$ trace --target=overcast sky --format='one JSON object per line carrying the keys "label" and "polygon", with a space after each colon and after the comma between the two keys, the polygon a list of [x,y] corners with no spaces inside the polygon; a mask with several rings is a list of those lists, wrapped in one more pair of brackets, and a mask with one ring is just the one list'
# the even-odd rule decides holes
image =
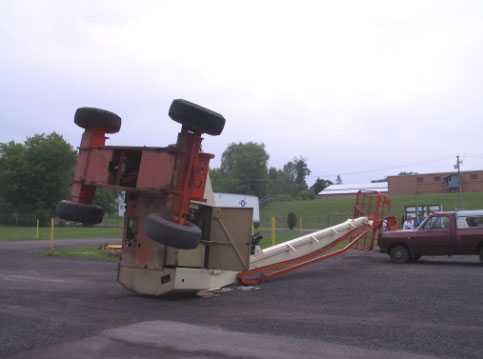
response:
{"label": "overcast sky", "polygon": [[232,142],[263,141],[270,156],[270,165],[280,167],[295,156],[304,156],[312,172],[311,182],[318,176],[334,180],[339,172],[345,183],[364,182],[407,170],[423,172],[452,170],[457,152],[464,156],[463,169],[483,169],[483,1],[387,1],[225,1],[39,1],[1,0],[0,8],[0,142],[21,141],[35,133],[57,131],[77,147],[82,131],[72,123],[75,109],[81,106],[101,107],[118,113],[123,119],[121,132],[110,137],[110,144],[163,146],[174,142],[180,125],[168,119],[167,113],[171,99],[184,98],[222,113],[227,120],[225,131],[218,137],[205,136],[204,149],[217,155],[213,163],[217,167],[223,150]]}

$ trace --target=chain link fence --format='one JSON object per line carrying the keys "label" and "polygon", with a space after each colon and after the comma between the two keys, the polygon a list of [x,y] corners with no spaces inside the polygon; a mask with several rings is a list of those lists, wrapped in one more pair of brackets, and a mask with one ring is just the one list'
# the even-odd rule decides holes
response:
{"label": "chain link fence", "polygon": [[341,223],[352,217],[352,213],[335,213],[317,216],[297,216],[297,223],[291,230],[289,227],[287,221],[287,217],[278,216],[266,217],[262,217],[259,225],[254,228],[254,232],[260,233],[264,238],[261,243],[262,247],[266,247],[274,244],[279,243],[310,233]]}
{"label": "chain link fence", "polygon": [[[48,213],[42,213],[39,215],[36,213],[20,213],[4,211],[0,211],[0,225],[29,227],[32,226],[37,226],[37,220],[40,226],[49,226],[51,218],[53,218],[52,214]],[[102,227],[121,227],[123,218],[115,215],[111,216],[105,215],[102,222],[95,226]],[[66,226],[75,227],[82,226],[82,224],[64,221],[58,218],[55,218],[55,222],[57,226]]]}

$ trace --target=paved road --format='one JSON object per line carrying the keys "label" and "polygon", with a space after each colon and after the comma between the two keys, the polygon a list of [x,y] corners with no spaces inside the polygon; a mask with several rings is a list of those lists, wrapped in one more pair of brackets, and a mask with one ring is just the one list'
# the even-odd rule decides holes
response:
{"label": "paved road", "polygon": [[[391,265],[386,256],[376,253],[354,253],[318,264],[261,286],[259,290],[242,290],[237,288],[217,296],[206,298],[195,297],[155,298],[135,296],[115,283],[116,264],[40,256],[39,252],[47,245],[44,241],[26,242],[0,242],[0,355],[16,358],[86,357],[93,358],[285,358],[301,357],[354,358],[419,358],[430,357],[481,358],[483,351],[483,270],[476,257],[424,258],[419,264]],[[76,245],[88,243],[104,243],[110,240],[58,241],[58,245]]]}

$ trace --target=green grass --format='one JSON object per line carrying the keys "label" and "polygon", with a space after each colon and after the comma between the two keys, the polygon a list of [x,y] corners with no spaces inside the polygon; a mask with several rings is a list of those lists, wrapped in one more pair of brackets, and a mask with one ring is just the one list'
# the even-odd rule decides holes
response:
{"label": "green grass", "polygon": [[[261,209],[261,231],[265,238],[262,243],[262,246],[271,245],[271,218],[276,216],[277,228],[284,228],[277,231],[277,243],[294,238],[300,235],[299,230],[288,231],[286,221],[289,212],[294,212],[299,219],[302,218],[302,223],[303,229],[319,229],[334,225],[342,222],[348,218],[352,217],[353,208],[355,200],[355,196],[345,198],[341,197],[310,200],[300,200],[273,202]],[[444,210],[467,209],[483,209],[483,193],[449,193],[445,194],[423,194],[417,195],[395,196],[391,197],[392,201],[392,205],[389,213],[395,215],[399,220],[403,213],[405,205],[430,204],[442,204]]]}
{"label": "green grass", "polygon": [[[55,227],[54,239],[73,239],[96,238],[102,237],[107,238],[120,238],[120,227]],[[30,227],[22,226],[2,226],[0,228],[0,241],[5,240],[31,240],[36,239],[36,229],[34,226]],[[50,227],[39,227],[39,239],[49,239],[50,233]]]}
{"label": "green grass", "polygon": [[[277,227],[283,229],[277,230],[276,243],[282,242],[300,236],[300,229],[290,231],[286,229],[286,219],[289,212],[294,212],[302,221],[304,231],[323,228],[340,223],[351,216],[355,198],[338,198],[330,198],[310,200],[281,201],[272,203],[261,209],[262,226],[261,231],[265,238],[262,243],[263,247],[271,245],[271,219],[274,215],[277,220]],[[449,194],[428,194],[401,196],[392,196],[392,207],[390,213],[400,218],[403,212],[404,205],[421,204],[442,204],[445,210],[453,210],[460,207],[460,194],[456,193]],[[56,227],[55,232],[55,239],[88,238],[96,238],[100,237],[115,238],[120,238],[120,227]],[[21,240],[36,239],[35,227],[5,226],[0,226],[0,240]],[[483,193],[462,193],[461,195],[464,209],[483,209]],[[41,227],[40,232],[40,239],[49,239],[49,227]],[[120,225],[120,218],[112,218],[113,223]]]}
{"label": "green grass", "polygon": [[[289,212],[294,212],[299,218],[302,217],[303,222],[305,229],[309,225],[321,223],[330,222],[340,223],[340,219],[349,218],[352,214],[353,206],[355,201],[355,197],[345,198],[329,198],[310,200],[300,200],[275,202],[271,203],[261,210],[262,226],[270,226],[270,220],[272,216],[277,217],[277,220],[281,226],[286,226],[286,219]],[[390,212],[398,217],[402,215],[405,205],[418,204],[442,204],[445,210],[454,210],[460,207],[467,209],[483,209],[483,193],[461,193],[463,206],[460,206],[460,194],[456,193],[448,193],[446,194],[428,194],[400,196],[396,196],[392,197],[392,207]]]}
{"label": "green grass", "polygon": [[64,248],[55,248],[51,251],[47,250],[42,253],[43,255],[48,256],[64,257],[68,258],[100,261],[117,262],[120,258],[96,247],[92,246],[82,246],[84,247]]}

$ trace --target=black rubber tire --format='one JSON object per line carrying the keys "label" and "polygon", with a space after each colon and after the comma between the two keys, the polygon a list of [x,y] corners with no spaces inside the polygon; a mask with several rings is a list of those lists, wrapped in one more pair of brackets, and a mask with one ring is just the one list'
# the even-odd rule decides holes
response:
{"label": "black rubber tire", "polygon": [[393,247],[392,247],[389,254],[392,262],[395,263],[400,264],[407,263],[410,259],[410,253],[407,247],[406,247],[402,245],[397,245]]}
{"label": "black rubber tire", "polygon": [[197,247],[200,242],[202,235],[201,229],[197,226],[188,222],[187,225],[183,225],[172,222],[165,219],[159,215],[155,214],[151,214],[146,217],[144,223],[144,229],[147,236],[158,243],[168,246],[180,249],[193,249]]}
{"label": "black rubber tire", "polygon": [[225,123],[225,118],[220,114],[198,105],[182,99],[177,99],[172,102],[169,111],[169,116],[175,121],[180,123],[185,127],[196,132],[206,133],[212,135],[220,135],[223,130]]}
{"label": "black rubber tire", "polygon": [[62,219],[69,221],[78,222],[82,223],[86,225],[92,225],[101,223],[104,215],[104,210],[100,207],[95,205],[91,205],[64,200],[58,203],[56,207],[56,216]]}
{"label": "black rubber tire", "polygon": [[74,118],[75,123],[82,128],[87,129],[102,129],[109,133],[115,133],[119,132],[121,125],[121,118],[116,114],[112,112],[105,110],[96,108],[88,107],[77,108]]}
{"label": "black rubber tire", "polygon": [[483,245],[480,249],[480,250],[479,254],[480,260],[483,264]]}

